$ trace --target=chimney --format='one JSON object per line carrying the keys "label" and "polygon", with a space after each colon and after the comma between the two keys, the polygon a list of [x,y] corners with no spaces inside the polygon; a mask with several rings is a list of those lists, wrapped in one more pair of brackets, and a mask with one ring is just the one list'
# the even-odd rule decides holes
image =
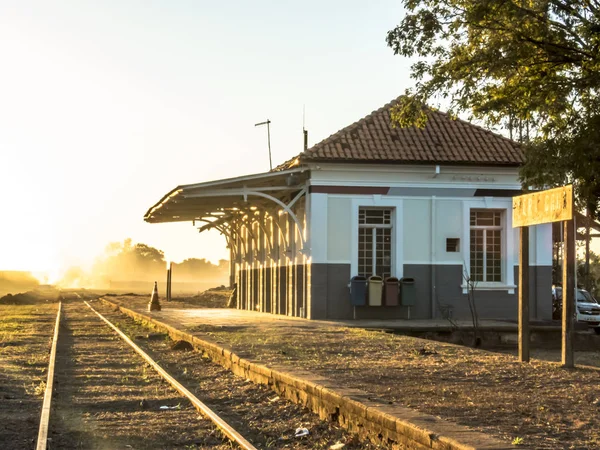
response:
{"label": "chimney", "polygon": [[308,131],[305,129],[303,129],[304,141],[304,152],[306,152],[308,147]]}

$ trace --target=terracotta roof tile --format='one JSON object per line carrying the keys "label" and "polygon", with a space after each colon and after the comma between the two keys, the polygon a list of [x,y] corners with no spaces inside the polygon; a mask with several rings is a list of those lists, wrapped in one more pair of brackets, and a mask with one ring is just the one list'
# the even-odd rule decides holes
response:
{"label": "terracotta roof tile", "polygon": [[[427,123],[424,129],[392,127],[389,110],[398,102],[398,98],[360,120],[337,132],[299,155],[299,162],[320,161],[415,163],[439,163],[517,166],[523,163],[522,150],[518,143],[480,127],[458,119],[453,119],[446,113],[429,110]],[[297,164],[297,158],[278,166],[275,170],[284,170],[291,164]]]}

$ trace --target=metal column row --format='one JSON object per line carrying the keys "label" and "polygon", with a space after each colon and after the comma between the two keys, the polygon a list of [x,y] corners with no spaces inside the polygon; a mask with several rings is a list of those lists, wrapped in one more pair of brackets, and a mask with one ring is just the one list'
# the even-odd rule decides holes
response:
{"label": "metal column row", "polygon": [[235,259],[235,277],[238,287],[237,308],[242,309],[301,317],[307,317],[309,313],[307,309],[309,293],[309,278],[308,261],[301,252],[297,251],[301,245],[296,238],[296,226],[285,213],[268,214],[255,211],[246,216],[237,228],[238,252]]}

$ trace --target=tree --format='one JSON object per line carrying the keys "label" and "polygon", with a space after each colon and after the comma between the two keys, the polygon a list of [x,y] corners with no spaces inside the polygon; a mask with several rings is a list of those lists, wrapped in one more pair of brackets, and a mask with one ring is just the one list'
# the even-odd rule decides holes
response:
{"label": "tree", "polygon": [[109,243],[105,249],[105,255],[97,259],[93,271],[95,276],[107,280],[154,280],[158,277],[163,275],[166,267],[166,263],[164,257],[164,252],[146,244],[140,243],[133,245],[131,239],[125,239],[123,243],[117,242]]}
{"label": "tree", "polygon": [[154,265],[159,264],[163,269],[166,263],[164,257],[164,252],[155,248],[142,243],[137,243],[130,251],[134,258],[141,264],[147,264]]}
{"label": "tree", "polygon": [[470,112],[472,118],[483,121],[488,126],[504,126],[525,148],[525,163],[520,175],[526,186],[543,187],[571,182],[575,184],[578,206],[587,208],[590,215],[596,215],[600,189],[600,106],[597,98],[600,84],[600,0],[403,0],[407,14],[396,28],[388,32],[387,43],[397,54],[418,59],[410,69],[417,82],[392,112],[392,120],[400,126],[424,126],[427,119],[426,103],[439,96],[450,101],[450,113]]}
{"label": "tree", "polygon": [[228,275],[229,263],[227,260],[219,260],[219,264],[215,265],[205,259],[189,258],[174,266],[174,272],[179,279],[190,279],[188,280],[223,278]]}

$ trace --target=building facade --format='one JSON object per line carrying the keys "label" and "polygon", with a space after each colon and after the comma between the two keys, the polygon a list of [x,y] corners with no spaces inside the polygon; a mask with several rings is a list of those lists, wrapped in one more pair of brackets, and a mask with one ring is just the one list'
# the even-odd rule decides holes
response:
{"label": "building facade", "polygon": [[[215,229],[225,234],[231,254],[232,280],[237,285],[237,308],[315,319],[407,318],[422,319],[446,317],[465,318],[470,316],[467,298],[470,285],[473,290],[480,318],[516,319],[518,298],[518,229],[512,229],[512,197],[521,193],[518,171],[523,158],[518,144],[471,124],[431,111],[425,129],[392,127],[389,114],[396,100],[335,134],[268,173],[182,186],[174,189],[149,210],[144,219],[150,222],[193,221],[202,230]],[[530,230],[530,314],[535,319],[551,319],[552,225],[538,225]],[[354,306],[350,300],[350,281],[355,277],[412,280],[415,303],[410,307],[380,298],[368,298],[365,305]]]}

